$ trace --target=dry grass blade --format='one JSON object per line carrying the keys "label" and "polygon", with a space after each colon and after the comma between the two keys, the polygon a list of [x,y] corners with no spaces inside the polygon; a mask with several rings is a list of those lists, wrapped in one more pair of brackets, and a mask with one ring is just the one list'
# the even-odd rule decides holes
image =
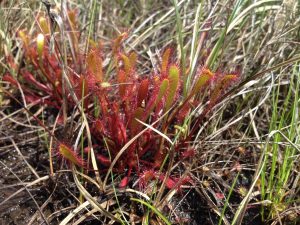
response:
{"label": "dry grass blade", "polygon": [[95,185],[99,191],[103,188],[99,185],[100,184],[96,182],[95,179],[85,174],[78,171],[74,171],[77,172],[75,173],[81,176],[83,178]]}
{"label": "dry grass blade", "polygon": [[[157,28],[157,26],[161,26],[163,25],[163,21],[170,17],[175,10],[175,9],[173,6],[168,12],[163,15],[160,19],[156,20],[156,21],[152,26],[147,29],[134,40],[133,43],[130,44],[130,46],[134,48],[135,47],[140,43],[141,43],[153,33]],[[178,6],[182,5],[185,1],[186,0],[182,0],[176,5]]]}
{"label": "dry grass blade", "polygon": [[128,188],[124,190],[126,191],[124,192],[132,193],[136,194],[142,197],[146,200],[149,201],[150,199],[148,195],[144,193],[133,189]]}
{"label": "dry grass blade", "polygon": [[[89,203],[91,202],[87,201],[83,203],[78,206],[77,207],[77,208],[70,212],[68,216],[64,218],[64,220],[60,222],[60,225],[65,225],[69,223],[69,221],[73,219],[78,213],[84,209],[85,209],[91,204]],[[105,207],[108,204],[105,202],[101,204],[103,206],[101,207]],[[93,210],[96,212],[99,210],[95,209]]]}
{"label": "dry grass blade", "polygon": [[[96,210],[98,209],[93,209],[89,211],[78,219],[78,220],[73,222],[73,225],[77,225],[83,223],[81,222],[85,221],[85,219],[89,217],[98,211]],[[101,222],[100,220],[99,222]]]}
{"label": "dry grass blade", "polygon": [[[123,222],[118,218],[116,217],[111,213],[105,209],[102,205],[103,204],[98,203],[96,198],[92,197],[88,191],[83,187],[81,183],[78,179],[76,174],[76,170],[74,166],[72,167],[72,171],[75,183],[83,196],[97,211],[101,213],[105,216],[117,222]],[[105,205],[106,206],[113,204],[112,202],[107,201]]]}
{"label": "dry grass blade", "polygon": [[151,125],[145,123],[137,119],[136,119],[137,121],[153,131],[161,136],[165,139],[172,145],[173,145],[173,143],[171,139],[160,131],[156,129]]}
{"label": "dry grass blade", "polygon": [[[251,12],[251,10],[252,10],[259,7],[260,6],[269,3],[280,3],[280,1],[276,0],[261,0],[263,1],[254,2],[256,3],[252,4],[249,6],[237,16],[233,19],[233,20],[229,25],[227,30],[227,34],[228,33],[236,26],[241,23],[243,19],[247,16],[247,14]],[[265,11],[267,9],[264,5],[263,7]],[[272,7],[271,9],[273,9]]]}

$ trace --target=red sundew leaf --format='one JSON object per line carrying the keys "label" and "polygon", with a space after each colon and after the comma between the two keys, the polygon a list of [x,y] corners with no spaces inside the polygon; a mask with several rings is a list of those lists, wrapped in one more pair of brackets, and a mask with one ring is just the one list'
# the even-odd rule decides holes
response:
{"label": "red sundew leaf", "polygon": [[126,83],[125,85],[126,79],[126,75],[124,71],[125,70],[119,70],[118,73],[118,77],[119,89],[119,93],[122,99],[123,97],[124,99],[126,92]]}
{"label": "red sundew leaf", "polygon": [[91,148],[89,147],[85,147],[84,149],[84,153],[86,154],[90,154],[89,153],[91,150]]}
{"label": "red sundew leaf", "polygon": [[95,78],[97,82],[101,83],[103,80],[103,76],[102,59],[99,49],[91,49],[87,56],[86,63],[87,61],[87,68]]}
{"label": "red sundew leaf", "polygon": [[148,170],[144,171],[141,175],[141,178],[143,182],[147,183],[153,179],[154,179],[156,174],[154,170]]}
{"label": "red sundew leaf", "polygon": [[59,114],[57,121],[58,126],[59,125],[63,125],[64,123],[64,118],[62,114]]}
{"label": "red sundew leaf", "polygon": [[72,83],[75,85],[79,83],[79,93],[78,93],[81,99],[82,93],[83,88],[82,83],[83,85],[82,81],[84,81],[84,96],[86,96],[89,92],[89,90],[94,92],[94,91],[98,90],[97,81],[95,77],[90,73],[88,71],[88,73],[84,75],[80,75],[79,81],[78,83],[78,79],[75,79],[75,82]]}
{"label": "red sundew leaf", "polygon": [[141,188],[145,188],[149,182],[150,181],[154,179],[155,179],[156,175],[155,171],[153,170],[147,170],[145,171],[140,175],[139,184]]}
{"label": "red sundew leaf", "polygon": [[169,89],[166,98],[166,102],[165,109],[166,111],[170,109],[170,108],[174,102],[175,97],[178,90],[179,84],[180,70],[177,65],[171,65],[169,68],[168,74],[169,84]]}
{"label": "red sundew leaf", "polygon": [[30,73],[27,71],[22,71],[21,73],[24,78],[27,82],[32,84],[36,86],[35,87],[41,90],[42,91],[46,91],[44,92],[49,93],[52,91],[47,86],[37,81],[35,77]]}
{"label": "red sundew leaf", "polygon": [[113,55],[116,55],[120,50],[121,44],[123,40],[127,38],[128,34],[129,33],[125,32],[121,34],[113,41],[113,45],[112,49]]}
{"label": "red sundew leaf", "polygon": [[109,105],[107,100],[106,97],[106,89],[104,90],[102,90],[100,94],[99,92],[98,99],[99,99],[100,107],[102,114],[103,118],[106,118],[108,115],[109,108],[108,110]]}
{"label": "red sundew leaf", "polygon": [[164,52],[162,58],[161,68],[161,72],[163,75],[167,73],[167,69],[170,61],[170,57],[172,50],[171,48],[167,48]]}
{"label": "red sundew leaf", "polygon": [[8,82],[13,85],[17,87],[18,87],[18,81],[11,76],[12,75],[6,74],[5,74],[2,79],[2,81],[4,81]]}
{"label": "red sundew leaf", "polygon": [[33,95],[26,94],[25,97],[26,102],[29,103],[40,103],[41,102],[41,98],[37,96]]}
{"label": "red sundew leaf", "polygon": [[189,158],[190,158],[194,157],[196,153],[195,149],[188,149],[184,151],[183,151],[181,155],[184,159]]}
{"label": "red sundew leaf", "polygon": [[[91,150],[91,148],[92,147],[88,146],[83,149],[85,154],[89,154]],[[97,148],[98,147],[99,147],[96,143],[94,146],[93,144],[93,149]]]}
{"label": "red sundew leaf", "polygon": [[65,159],[70,162],[80,167],[84,167],[85,164],[82,158],[75,153],[75,151],[66,145],[64,144],[59,144],[58,151],[59,149],[59,154]]}
{"label": "red sundew leaf", "polygon": [[127,77],[130,77],[132,70],[132,66],[129,58],[124,54],[120,54],[120,57],[123,62],[123,66],[125,73]]}
{"label": "red sundew leaf", "polygon": [[164,147],[160,147],[156,152],[154,158],[154,166],[155,168],[159,168],[164,160],[166,156],[167,152],[167,151],[166,147],[162,146]]}
{"label": "red sundew leaf", "polygon": [[[39,96],[37,96],[31,93],[30,94],[26,91],[25,97],[25,100],[27,103],[31,103],[36,105],[39,104],[52,106],[58,109],[60,108],[55,102],[47,100],[45,100]],[[25,92],[25,91],[23,88],[24,92]]]}
{"label": "red sundew leaf", "polygon": [[235,82],[233,81],[237,80],[237,75],[225,75],[222,79],[218,81],[210,97],[210,104],[211,106],[215,104],[220,96],[222,92],[223,91],[231,84],[229,83]]}
{"label": "red sundew leaf", "polygon": [[194,183],[192,178],[189,176],[187,176],[183,178],[176,178],[173,180],[177,183],[180,183],[178,186],[179,189],[181,185],[183,185],[188,184],[186,183],[192,184]]}
{"label": "red sundew leaf", "polygon": [[120,121],[118,125],[120,135],[121,139],[121,141],[122,145],[126,143],[127,142],[127,138],[126,127],[124,123]]}
{"label": "red sundew leaf", "polygon": [[144,109],[140,107],[138,107],[135,111],[133,115],[133,117],[131,123],[131,135],[135,135],[140,129],[142,126],[142,124],[141,124],[135,119],[142,120],[144,112]]}
{"label": "red sundew leaf", "polygon": [[[151,151],[152,153],[153,149],[152,151],[154,144],[155,146],[155,139],[150,140],[149,138],[150,141],[146,142],[145,141],[143,147],[140,148],[138,152],[138,157],[140,157],[144,156],[147,152]],[[149,166],[154,167],[153,163],[152,162],[148,162],[143,160],[140,161],[144,162],[142,163]]]}
{"label": "red sundew leaf", "polygon": [[184,120],[191,109],[191,103],[187,102],[179,111],[176,116],[176,119],[180,122],[182,122]]}
{"label": "red sundew leaf", "polygon": [[124,124],[117,114],[117,111],[111,118],[110,124],[112,137],[113,137],[113,141],[119,145],[120,146],[127,142],[127,138],[126,129]]}
{"label": "red sundew leaf", "polygon": [[[127,157],[124,160],[126,163],[129,169],[129,171],[133,170],[131,169],[137,166],[136,153],[135,155],[136,147],[136,142],[135,142],[131,144],[132,145],[128,147],[127,154],[125,157]],[[129,175],[127,176],[129,176],[131,172],[129,173],[128,173]]]}
{"label": "red sundew leaf", "polygon": [[150,130],[148,130],[144,132],[142,136],[143,143],[145,144],[149,143],[150,139],[151,141],[152,135],[152,131]]}
{"label": "red sundew leaf", "polygon": [[125,177],[121,180],[121,181],[119,185],[119,188],[124,188],[128,185],[129,181],[129,177],[127,176]]}
{"label": "red sundew leaf", "polygon": [[[140,80],[139,82],[138,79],[139,78],[130,78],[129,83],[127,78],[126,89],[126,95],[128,96],[127,101],[127,102],[131,104],[131,109],[134,109],[136,107],[137,103],[137,95],[139,87]],[[128,110],[131,111],[133,110]]]}
{"label": "red sundew leaf", "polygon": [[96,134],[100,136],[100,135],[105,136],[109,135],[106,133],[108,133],[107,129],[106,129],[103,121],[99,119],[97,119],[94,123],[93,129],[95,133]]}
{"label": "red sundew leaf", "polygon": [[[172,179],[171,178],[167,178],[165,184],[168,189],[172,189],[173,188],[176,186],[176,182]],[[159,178],[163,183],[164,178],[165,180],[165,175],[160,175]]]}
{"label": "red sundew leaf", "polygon": [[[54,53],[50,56],[46,51],[44,55],[45,56],[45,60],[43,60],[43,74],[51,84],[55,87],[55,82],[60,82],[61,80],[62,75],[62,71],[59,64],[58,60],[54,57]],[[58,92],[60,92],[59,90]]]}
{"label": "red sundew leaf", "polygon": [[57,73],[58,70],[61,71],[59,62],[55,57],[53,53],[52,55],[46,54],[46,58],[44,67],[47,67],[48,63],[50,67]]}
{"label": "red sundew leaf", "polygon": [[147,79],[145,79],[141,81],[138,92],[137,97],[137,106],[141,107],[142,106],[142,102],[145,100],[146,100],[148,94],[149,86],[149,80]]}
{"label": "red sundew leaf", "polygon": [[191,94],[194,95],[198,93],[203,87],[207,85],[210,80],[214,77],[214,74],[208,69],[203,69],[200,74],[197,81],[196,82],[192,90]]}
{"label": "red sundew leaf", "polygon": [[191,110],[192,107],[191,102],[190,100],[197,94],[198,94],[201,89],[209,84],[209,83],[214,77],[214,75],[210,70],[206,69],[202,69],[194,85],[189,94],[184,100],[182,104],[178,107],[172,115],[170,122],[173,118],[177,118],[180,121],[182,121],[190,110]]}
{"label": "red sundew leaf", "polygon": [[[173,179],[169,177],[170,178],[167,178],[166,182],[166,186],[168,189],[172,189],[176,187],[177,190],[179,190],[181,186],[188,183],[193,184],[193,180],[188,176],[187,176],[183,178],[175,178]],[[165,175],[161,174],[159,177],[159,178],[162,182],[165,178]]]}
{"label": "red sundew leaf", "polygon": [[216,192],[215,195],[219,201],[220,200],[221,200],[225,198],[224,194],[220,192]]}
{"label": "red sundew leaf", "polygon": [[111,160],[107,157],[104,156],[100,154],[97,154],[96,159],[97,157],[97,159],[102,165],[107,166],[107,167],[111,165]]}
{"label": "red sundew leaf", "polygon": [[128,57],[130,62],[131,68],[133,70],[135,70],[138,56],[137,55],[135,52],[131,52]]}
{"label": "red sundew leaf", "polygon": [[6,61],[7,65],[8,63],[9,68],[14,70],[15,72],[18,68],[18,67],[14,60],[14,57],[10,54],[6,56],[5,55]]}
{"label": "red sundew leaf", "polygon": [[27,50],[25,47],[26,52],[25,50],[25,56],[27,56],[26,60],[31,60],[32,63],[37,69],[38,65],[38,53],[36,47],[35,45],[35,47],[31,46],[28,46]]}

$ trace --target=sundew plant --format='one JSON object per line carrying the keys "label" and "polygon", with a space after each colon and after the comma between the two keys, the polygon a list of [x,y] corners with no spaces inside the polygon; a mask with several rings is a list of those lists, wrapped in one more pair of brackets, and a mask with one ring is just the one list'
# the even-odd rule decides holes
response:
{"label": "sundew plant", "polygon": [[299,2],[292,0],[277,1],[273,0],[165,1],[141,0],[95,1],[55,0],[29,1],[0,1],[0,173],[0,184],[0,223],[9,224],[139,224],[222,224],[229,225],[246,224],[299,224],[299,205],[299,69]]}

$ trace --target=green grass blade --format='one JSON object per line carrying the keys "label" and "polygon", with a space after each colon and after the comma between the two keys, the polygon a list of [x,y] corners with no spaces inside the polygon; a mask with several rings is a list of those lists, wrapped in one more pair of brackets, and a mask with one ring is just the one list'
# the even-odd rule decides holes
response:
{"label": "green grass blade", "polygon": [[171,225],[171,222],[156,208],[150,204],[142,200],[134,198],[131,198],[132,201],[135,201],[140,203],[146,206],[150,209],[160,218],[166,223],[164,224]]}

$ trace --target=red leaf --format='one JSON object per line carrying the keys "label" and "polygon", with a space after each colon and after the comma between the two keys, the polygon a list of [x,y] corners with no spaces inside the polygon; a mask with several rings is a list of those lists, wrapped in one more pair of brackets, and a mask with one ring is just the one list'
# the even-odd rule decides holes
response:
{"label": "red leaf", "polygon": [[126,79],[126,75],[124,71],[125,70],[119,70],[118,73],[118,77],[119,93],[121,98],[124,98],[126,93],[126,83],[125,85]]}
{"label": "red leaf", "polygon": [[127,176],[125,177],[121,180],[121,181],[119,185],[119,188],[124,188],[128,185],[129,181],[129,177]]}
{"label": "red leaf", "polygon": [[184,151],[183,151],[181,155],[183,158],[187,158],[194,157],[196,152],[195,153],[195,149],[188,149]]}
{"label": "red leaf", "polygon": [[8,82],[13,85],[17,87],[18,87],[18,83],[11,75],[5,74],[2,79],[4,81]]}
{"label": "red leaf", "polygon": [[225,198],[224,194],[219,192],[215,193],[215,194],[217,198],[217,199],[221,200]]}
{"label": "red leaf", "polygon": [[49,93],[52,91],[47,86],[37,81],[35,77],[30,73],[27,71],[23,71],[22,74],[25,80],[30,83],[36,86],[36,88],[40,89],[41,90],[47,92],[45,93]]}
{"label": "red leaf", "polygon": [[[171,188],[175,187],[176,183],[173,179],[169,178],[167,178],[165,184],[168,189],[173,189]],[[163,183],[164,178],[165,180],[165,175],[160,175],[159,178]]]}
{"label": "red leaf", "polygon": [[80,167],[84,167],[85,164],[82,158],[78,155],[77,154],[72,148],[66,145],[61,143],[58,148],[59,154],[65,159],[70,162],[71,162],[76,165]]}
{"label": "red leaf", "polygon": [[142,106],[143,99],[144,100],[146,100],[148,94],[149,84],[149,80],[147,79],[145,79],[141,81],[138,92],[137,97],[137,103],[138,107]]}
{"label": "red leaf", "polygon": [[106,166],[110,166],[111,164],[111,163],[110,159],[100,154],[97,155],[97,159],[102,165]]}

